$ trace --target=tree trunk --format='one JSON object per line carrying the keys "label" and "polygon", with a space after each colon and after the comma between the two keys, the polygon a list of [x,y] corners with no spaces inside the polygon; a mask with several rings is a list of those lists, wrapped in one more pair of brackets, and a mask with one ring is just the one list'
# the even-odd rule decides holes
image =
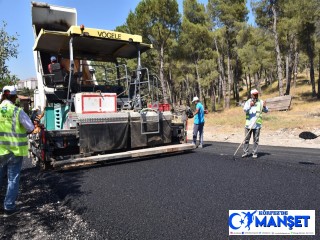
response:
{"label": "tree trunk", "polygon": [[172,104],[172,106],[175,106],[175,93],[173,87],[173,82],[172,77],[171,68],[169,68],[168,77],[168,86],[169,98]]}
{"label": "tree trunk", "polygon": [[198,85],[199,92],[198,96],[200,101],[202,101],[202,88],[200,83],[200,79],[199,70],[198,61],[196,60],[195,62],[196,76],[197,81]]}
{"label": "tree trunk", "polygon": [[189,79],[187,74],[186,76],[186,80],[185,78],[186,82],[186,86],[187,96],[186,103],[187,101],[187,106],[188,106],[192,105],[190,103],[191,96],[190,92]]}
{"label": "tree trunk", "polygon": [[258,88],[257,88],[261,95],[262,95],[262,91],[261,84],[262,86],[261,80],[262,82],[262,75],[263,69],[261,66],[260,69],[258,73]]}
{"label": "tree trunk", "polygon": [[285,74],[286,82],[286,91],[285,95],[287,95],[288,90],[288,86],[289,87],[289,91],[290,91],[290,87],[288,85],[290,85],[289,80],[289,76],[288,78],[289,72],[289,58],[288,54],[285,58],[286,62],[286,76]]}
{"label": "tree trunk", "polygon": [[251,94],[252,93],[250,93],[252,89],[252,84],[251,75],[249,72],[248,77],[249,81],[249,85],[248,98],[250,98]]}
{"label": "tree trunk", "polygon": [[307,50],[307,54],[309,59],[310,69],[310,79],[312,87],[312,97],[316,97],[317,96],[315,88],[315,82],[314,65],[314,53],[312,45],[312,39],[311,41],[310,36],[308,36]]}
{"label": "tree trunk", "polygon": [[282,73],[281,58],[281,54],[280,49],[278,36],[277,29],[277,12],[275,8],[274,4],[272,5],[273,19],[273,32],[275,44],[275,48],[277,57],[277,69],[279,85],[279,95],[282,96],[283,96],[283,78]]}
{"label": "tree trunk", "polygon": [[[225,79],[224,68],[222,58],[220,54],[216,38],[214,38],[215,46],[218,56],[219,75],[219,77],[221,86],[219,87],[221,90],[224,102],[225,104],[226,100],[226,83]],[[221,96],[219,93],[219,100],[218,98],[219,104],[221,100],[220,97]]]}
{"label": "tree trunk", "polygon": [[292,56],[294,49],[294,47],[295,37],[293,36],[289,38],[289,48],[286,59],[286,83],[287,81],[286,87],[286,91],[285,95],[290,95],[291,83],[292,79],[293,65]]}
{"label": "tree trunk", "polygon": [[294,87],[296,87],[296,83],[298,71],[299,55],[297,48],[297,41],[295,41],[295,52],[294,67],[294,80],[293,78],[294,83]]}
{"label": "tree trunk", "polygon": [[221,102],[222,88],[222,82],[223,82],[221,74],[219,72],[219,76],[218,91],[218,104],[222,103]]}
{"label": "tree trunk", "polygon": [[246,91],[247,95],[246,93],[247,96],[249,92],[248,80],[248,76],[246,72],[245,73],[245,81],[246,87]]}
{"label": "tree trunk", "polygon": [[267,87],[270,83],[269,75],[268,74],[267,69],[264,69],[265,81],[265,86]]}
{"label": "tree trunk", "polygon": [[320,49],[319,51],[318,66],[318,89],[317,98],[320,99]]}
{"label": "tree trunk", "polygon": [[211,95],[211,111],[214,112],[216,111],[216,91],[214,82],[212,80]]}
{"label": "tree trunk", "polygon": [[260,92],[261,91],[260,86],[259,74],[257,73],[255,73],[254,76],[254,83],[255,89],[256,89]]}
{"label": "tree trunk", "polygon": [[240,102],[239,89],[239,84],[241,76],[240,75],[240,71],[239,60],[238,55],[236,59],[235,74],[234,82],[235,88],[235,101],[239,103]]}
{"label": "tree trunk", "polygon": [[230,104],[231,88],[231,69],[230,56],[229,51],[228,49],[227,64],[227,76],[228,80],[227,87],[227,94],[225,104],[225,108],[229,109],[230,108]]}
{"label": "tree trunk", "polygon": [[160,73],[159,73],[162,90],[163,96],[163,101],[164,103],[168,103],[169,101],[169,99],[167,91],[167,86],[166,82],[164,78],[164,47],[162,43],[160,50]]}
{"label": "tree trunk", "polygon": [[204,109],[207,109],[207,100],[205,96],[204,95],[203,100]]}
{"label": "tree trunk", "polygon": [[229,109],[230,107],[231,89],[232,81],[231,64],[231,45],[229,31],[228,27],[227,26],[226,32],[227,50],[227,81],[228,79],[227,86],[227,94],[225,104],[225,108]]}
{"label": "tree trunk", "polygon": [[179,99],[179,105],[182,105],[182,93],[184,92],[183,87],[183,82],[180,82],[180,86]]}

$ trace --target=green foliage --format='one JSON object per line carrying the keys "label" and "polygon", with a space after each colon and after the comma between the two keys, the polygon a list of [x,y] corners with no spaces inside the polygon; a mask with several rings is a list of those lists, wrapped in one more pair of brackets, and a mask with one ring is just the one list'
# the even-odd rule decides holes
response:
{"label": "green foliage", "polygon": [[209,21],[207,14],[206,14],[204,5],[197,2],[197,0],[184,0],[184,14],[182,24],[181,33],[179,37],[180,54],[184,59],[188,59],[191,63],[195,63],[204,57],[205,50],[212,45],[213,40],[211,37],[209,29]]}
{"label": "green foliage", "polygon": [[209,31],[207,27],[200,24],[195,24],[191,21],[188,19],[184,17],[183,19],[182,26],[182,32],[180,35],[179,42],[181,54],[185,57],[183,58],[189,59],[193,62],[197,61],[202,55],[204,50],[211,45],[213,40],[210,38],[210,34]]}
{"label": "green foliage", "polygon": [[174,39],[178,36],[180,25],[180,16],[177,1],[175,0],[142,0],[136,8],[134,12],[130,12],[127,21],[127,26],[131,33],[142,35],[144,39],[148,39],[152,43],[157,55],[155,58],[158,62],[154,64],[156,60],[148,59],[152,61],[150,64],[156,72],[159,72],[159,77],[163,93],[164,102],[169,102],[169,97],[167,92],[168,84],[168,80],[164,77],[170,75],[168,70],[164,69],[166,61],[170,61],[169,49],[174,45]]}
{"label": "green foliage", "polygon": [[11,36],[7,33],[5,29],[7,25],[4,21],[0,29],[0,85],[1,89],[4,85],[15,84],[19,79],[14,75],[12,75],[6,64],[6,63],[10,58],[14,57],[16,58],[18,53],[17,49],[19,45],[15,42],[19,39],[17,39],[17,34],[12,36]]}
{"label": "green foliage", "polygon": [[201,74],[202,78],[201,83],[202,87],[207,90],[210,89],[211,85],[211,83],[217,84],[218,82],[218,78],[219,74],[216,67],[215,67],[217,64],[215,60],[215,59],[210,58],[212,59],[204,59],[199,62],[199,70]]}
{"label": "green foliage", "polygon": [[127,24],[130,30],[143,35],[146,40],[150,35],[156,40],[152,43],[158,48],[163,44],[165,44],[167,40],[171,35],[171,34],[175,35],[179,27],[180,21],[180,15],[178,9],[178,5],[176,0],[142,0],[136,8],[134,13],[130,12],[130,13],[127,19]]}
{"label": "green foliage", "polygon": [[255,20],[258,26],[262,28],[269,29],[271,28],[273,22],[272,19],[272,13],[270,5],[270,1],[271,2],[277,7],[277,1],[261,0],[251,0],[252,8],[253,12],[255,12],[256,19]]}
{"label": "green foliage", "polygon": [[205,12],[205,8],[203,4],[198,3],[198,1],[196,0],[186,0],[183,2],[184,16],[184,17],[194,24],[198,24],[204,26],[208,24],[208,17],[206,13]]}
{"label": "green foliage", "polygon": [[261,69],[270,69],[274,67],[273,61],[275,58],[273,50],[274,46],[271,35],[258,28],[249,27],[239,32],[237,39],[238,45],[237,52],[245,69],[247,73],[253,74],[257,72]]}
{"label": "green foliage", "polygon": [[214,26],[219,27],[226,26],[231,29],[235,22],[245,22],[247,18],[248,10],[245,5],[246,5],[246,1],[244,0],[208,0],[208,7],[212,21],[216,25]]}
{"label": "green foliage", "polygon": [[[173,0],[142,0],[133,12],[129,13],[126,24],[117,28],[117,30],[134,34],[141,34],[144,40],[153,44],[154,49],[143,55],[143,63],[153,72],[163,74],[164,86],[170,87],[170,94],[179,96],[179,98],[187,99],[202,92],[208,105],[212,104],[210,101],[211,91],[215,89],[217,98],[226,97],[221,95],[223,91],[220,80],[224,82],[225,91],[229,84],[234,84],[227,95],[235,98],[232,102],[236,102],[235,89],[242,86],[240,81],[250,74],[252,81],[275,80],[281,66],[286,66],[285,59],[290,53],[293,61],[295,56],[299,56],[298,61],[300,71],[310,68],[310,56],[315,59],[314,67],[318,67],[320,46],[320,7],[319,0],[302,1],[298,0],[249,0],[253,9],[257,26],[250,26],[246,23],[248,11],[245,0],[209,0],[206,6],[197,0],[183,0],[183,16],[179,15],[177,2]],[[273,33],[274,15],[274,9],[277,14],[276,31],[281,55],[276,55],[276,41]],[[214,104],[220,105],[226,99],[221,99],[222,100]],[[267,91],[267,84],[263,89]]]}

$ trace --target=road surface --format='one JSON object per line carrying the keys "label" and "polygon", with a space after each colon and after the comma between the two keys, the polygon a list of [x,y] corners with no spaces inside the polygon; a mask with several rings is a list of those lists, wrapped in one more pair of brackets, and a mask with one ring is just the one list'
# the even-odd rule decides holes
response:
{"label": "road surface", "polygon": [[[202,149],[197,149],[190,153],[161,156],[136,160],[111,163],[73,170],[40,173],[26,164],[22,178],[27,180],[22,183],[21,204],[25,206],[24,218],[35,222],[33,228],[22,232],[23,226],[14,228],[10,221],[4,222],[4,229],[16,236],[30,236],[35,239],[41,233],[45,239],[163,239],[228,239],[228,210],[268,209],[273,210],[316,210],[316,232],[319,237],[320,162],[320,149],[289,148],[261,146],[258,159],[247,158],[242,160],[240,150],[234,162],[233,155],[239,144],[207,142]],[[291,239],[288,235],[277,239]],[[32,193],[31,189],[39,189]]]}

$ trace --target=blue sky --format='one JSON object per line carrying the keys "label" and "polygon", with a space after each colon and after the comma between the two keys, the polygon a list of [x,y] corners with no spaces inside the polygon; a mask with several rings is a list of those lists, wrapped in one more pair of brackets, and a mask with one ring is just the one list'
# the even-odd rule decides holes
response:
{"label": "blue sky", "polygon": [[[0,0],[0,15],[1,27],[4,20],[7,23],[6,30],[11,36],[18,32],[18,42],[19,46],[18,51],[18,57],[10,59],[7,63],[12,74],[15,74],[22,80],[36,76],[36,72],[35,67],[32,50],[34,41],[31,19],[31,1],[21,0]],[[55,5],[61,6],[72,7],[77,9],[78,24],[83,24],[88,27],[112,30],[116,27],[125,23],[127,17],[130,10],[134,11],[135,8],[140,1],[141,0],[92,0],[88,1],[66,0],[44,0],[38,2],[44,2]],[[178,0],[180,11],[182,11],[182,4],[183,0]],[[199,2],[206,4],[208,0],[200,0]],[[253,21],[252,15],[249,15],[249,22]]]}

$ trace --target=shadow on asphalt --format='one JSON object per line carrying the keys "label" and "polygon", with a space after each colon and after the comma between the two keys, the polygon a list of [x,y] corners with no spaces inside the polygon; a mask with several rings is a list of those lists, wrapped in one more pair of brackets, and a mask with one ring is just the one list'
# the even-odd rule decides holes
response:
{"label": "shadow on asphalt", "polygon": [[265,152],[259,152],[258,155],[258,157],[268,156],[272,154]]}

